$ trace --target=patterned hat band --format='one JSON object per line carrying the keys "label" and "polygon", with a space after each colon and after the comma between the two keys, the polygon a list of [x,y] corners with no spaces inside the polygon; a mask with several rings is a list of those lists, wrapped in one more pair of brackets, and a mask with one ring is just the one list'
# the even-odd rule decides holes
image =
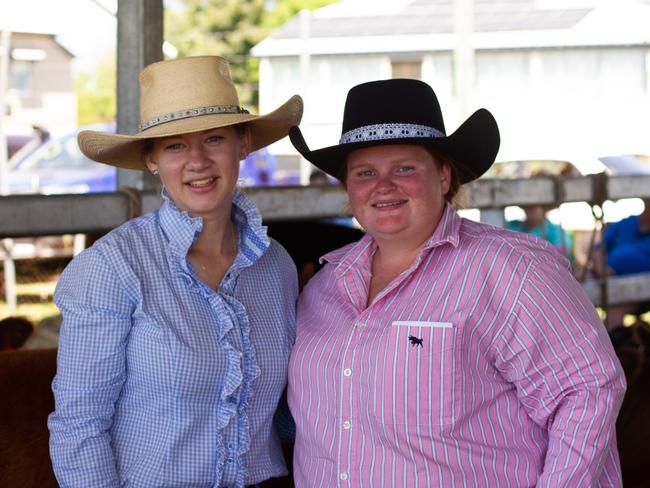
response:
{"label": "patterned hat band", "polygon": [[420,138],[426,138],[447,137],[444,133],[432,127],[421,125],[402,123],[390,123],[386,124],[379,124],[363,126],[344,133],[339,140],[339,144],[344,144],[382,140],[395,139]]}
{"label": "patterned hat band", "polygon": [[232,105],[212,105],[208,106],[188,109],[166,114],[144,121],[139,124],[139,130],[141,131],[170,121],[188,118],[205,115],[216,114],[249,114],[249,111],[240,106]]}

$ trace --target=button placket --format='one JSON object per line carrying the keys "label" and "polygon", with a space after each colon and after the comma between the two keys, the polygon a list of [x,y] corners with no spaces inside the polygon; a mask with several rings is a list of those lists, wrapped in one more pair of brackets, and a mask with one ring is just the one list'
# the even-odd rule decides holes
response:
{"label": "button placket", "polygon": [[341,443],[340,463],[338,467],[339,474],[338,475],[340,481],[349,483],[351,466],[347,461],[349,458],[349,450],[352,449],[352,428],[353,424],[352,419],[353,412],[352,407],[354,396],[353,375],[355,366],[354,363],[354,352],[360,341],[359,336],[364,333],[365,323],[358,319],[353,322],[353,327],[349,330],[350,335],[349,340],[342,357],[341,372],[340,378],[343,395],[341,402],[342,409],[339,415]]}

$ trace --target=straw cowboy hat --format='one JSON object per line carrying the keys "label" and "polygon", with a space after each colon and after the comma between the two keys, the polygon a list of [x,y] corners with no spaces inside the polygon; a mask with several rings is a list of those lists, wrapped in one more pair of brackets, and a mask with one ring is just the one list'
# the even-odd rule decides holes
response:
{"label": "straw cowboy hat", "polygon": [[299,124],[303,109],[302,99],[296,95],[272,112],[263,116],[252,114],[240,106],[238,96],[230,75],[228,63],[225,59],[215,56],[196,56],[158,62],[149,65],[140,74],[141,99],[139,132],[133,135],[126,135],[92,131],[81,131],[78,136],[78,143],[82,152],[91,159],[118,167],[145,170],[143,150],[148,139],[201,131],[243,123],[247,123],[251,129],[252,151],[266,146],[286,136],[290,127]]}
{"label": "straw cowboy hat", "polygon": [[414,144],[426,146],[450,161],[458,172],[462,184],[480,177],[494,162],[501,141],[496,121],[490,112],[481,108],[473,114],[451,135],[446,135],[442,114],[436,95],[430,86],[422,81],[410,79],[391,79],[360,84],[350,89],[345,105],[341,137],[338,145],[315,150],[309,149],[299,128],[294,126],[289,133],[292,144],[306,159],[322,170],[335,177],[339,178],[348,154],[357,149],[378,145],[395,144]]}

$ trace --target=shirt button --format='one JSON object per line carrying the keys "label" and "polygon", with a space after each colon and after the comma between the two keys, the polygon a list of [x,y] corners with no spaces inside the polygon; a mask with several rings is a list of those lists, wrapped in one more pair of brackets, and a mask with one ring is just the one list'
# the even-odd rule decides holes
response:
{"label": "shirt button", "polygon": [[352,375],[352,370],[349,368],[345,368],[343,372],[344,376],[348,377]]}
{"label": "shirt button", "polygon": [[365,323],[363,322],[356,322],[355,325],[355,327],[364,327],[365,325]]}
{"label": "shirt button", "polygon": [[351,428],[351,422],[349,420],[345,420],[342,425],[345,430],[346,428],[346,430]]}
{"label": "shirt button", "polygon": [[339,474],[339,476],[340,480],[344,481],[348,480],[349,476],[348,474],[349,473],[343,472]]}
{"label": "shirt button", "polygon": [[233,459],[232,458],[228,458],[227,461],[227,463],[232,463],[233,461]]}

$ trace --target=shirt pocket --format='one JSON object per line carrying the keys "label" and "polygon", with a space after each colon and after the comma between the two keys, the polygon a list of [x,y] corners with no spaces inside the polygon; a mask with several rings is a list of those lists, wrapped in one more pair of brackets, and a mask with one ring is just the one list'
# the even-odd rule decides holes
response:
{"label": "shirt pocket", "polygon": [[385,360],[379,363],[381,371],[380,382],[377,387],[382,389],[381,396],[384,402],[375,409],[375,416],[385,425],[401,426],[402,434],[413,433],[424,430],[421,434],[439,432],[442,427],[451,425],[454,421],[457,391],[456,372],[458,329],[454,323],[443,321],[429,321],[395,320],[387,328],[385,339]]}

